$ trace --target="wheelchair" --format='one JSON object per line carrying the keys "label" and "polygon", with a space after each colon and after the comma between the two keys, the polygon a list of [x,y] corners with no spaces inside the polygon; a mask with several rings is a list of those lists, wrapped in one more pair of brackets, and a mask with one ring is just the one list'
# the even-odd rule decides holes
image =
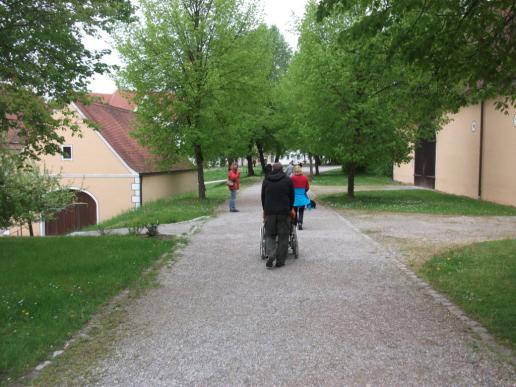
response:
{"label": "wheelchair", "polygon": [[[297,259],[299,255],[299,248],[295,222],[294,224],[293,220],[290,224],[290,228],[288,246],[292,253],[295,259]],[[266,260],[265,235],[265,226],[262,224],[260,236],[261,237],[260,242],[260,255],[262,260]]]}

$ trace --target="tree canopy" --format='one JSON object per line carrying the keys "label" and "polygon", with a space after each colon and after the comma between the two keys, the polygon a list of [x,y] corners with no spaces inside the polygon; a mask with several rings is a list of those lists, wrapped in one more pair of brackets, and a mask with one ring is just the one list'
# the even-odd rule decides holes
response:
{"label": "tree canopy", "polygon": [[[456,91],[464,104],[481,99],[504,96],[506,104],[515,104],[516,88],[514,80],[516,65],[516,32],[515,23],[516,3],[512,0],[481,1],[473,0],[390,0],[386,1],[366,0],[321,0],[318,11],[319,20],[334,13],[359,12],[363,15],[343,32],[349,36],[362,36],[369,40],[380,36],[389,38],[383,49],[389,57],[400,56],[406,63],[413,64],[428,72],[442,84],[446,83],[460,86]],[[442,92],[449,93],[449,89]]]}
{"label": "tree canopy", "polygon": [[[21,156],[34,158],[43,153],[55,153],[59,151],[59,144],[64,140],[56,131],[63,126],[78,131],[71,118],[72,112],[67,109],[69,103],[84,97],[89,77],[96,73],[105,73],[110,67],[102,62],[102,58],[108,51],[87,50],[82,40],[83,36],[98,36],[101,31],[110,32],[117,22],[130,20],[133,9],[129,0],[5,0],[0,2],[0,141],[5,146],[7,131],[16,132],[17,136],[24,145]],[[53,116],[55,109],[64,113],[58,117]]]}
{"label": "tree canopy", "polygon": [[[241,0],[143,0],[142,4],[143,18],[141,22],[133,24],[119,35],[119,50],[125,62],[125,69],[120,73],[119,81],[122,86],[135,90],[136,96],[138,124],[137,135],[140,140],[162,156],[166,161],[181,156],[192,157],[197,165],[199,198],[204,199],[205,193],[203,168],[205,160],[219,156],[239,138],[238,132],[249,127],[241,122],[255,113],[257,106],[262,106],[271,56],[264,27],[259,27],[254,4]],[[243,134],[244,141],[244,150],[247,145],[247,139]]]}
{"label": "tree canopy", "polygon": [[[366,37],[347,33],[357,21],[363,17],[363,11],[359,9],[331,13],[321,20],[316,20],[317,8],[315,2],[310,2],[300,28],[299,52],[295,55],[284,85],[285,98],[290,99],[291,114],[295,117],[292,136],[297,136],[301,146],[307,152],[323,155],[342,162],[348,168],[348,196],[354,196],[354,174],[358,166],[399,163],[406,160],[418,139],[428,137],[438,128],[443,111],[444,101],[434,92],[444,86],[433,81],[429,73],[403,61],[398,57],[389,57],[383,49],[389,42],[389,37],[380,36]],[[419,87],[422,82],[434,87],[423,89]]]}

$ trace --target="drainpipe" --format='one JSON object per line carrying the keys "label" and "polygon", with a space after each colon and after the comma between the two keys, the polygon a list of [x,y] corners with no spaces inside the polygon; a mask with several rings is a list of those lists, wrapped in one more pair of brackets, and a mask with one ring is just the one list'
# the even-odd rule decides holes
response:
{"label": "drainpipe", "polygon": [[139,174],[140,184],[140,207],[142,207],[143,203],[142,191],[143,181],[143,174]]}
{"label": "drainpipe", "polygon": [[479,129],[480,133],[480,137],[479,160],[479,169],[478,190],[478,199],[482,199],[482,184],[483,162],[483,156],[484,134],[484,103],[483,99],[480,103],[480,127]]}

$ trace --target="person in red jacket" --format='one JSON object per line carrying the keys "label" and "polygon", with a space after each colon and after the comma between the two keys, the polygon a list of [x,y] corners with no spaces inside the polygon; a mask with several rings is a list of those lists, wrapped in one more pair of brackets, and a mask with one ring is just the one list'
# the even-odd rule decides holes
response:
{"label": "person in red jacket", "polygon": [[296,216],[295,221],[297,225],[299,230],[303,230],[303,218],[305,206],[306,207],[310,205],[310,200],[306,192],[309,190],[309,183],[307,177],[303,175],[302,169],[299,165],[294,167],[294,173],[291,177],[293,183],[295,196],[294,207],[295,212]]}
{"label": "person in red jacket", "polygon": [[230,212],[240,212],[236,207],[236,202],[237,192],[239,188],[240,173],[238,170],[238,164],[235,162],[231,164],[228,173],[228,186],[230,193],[229,208]]}

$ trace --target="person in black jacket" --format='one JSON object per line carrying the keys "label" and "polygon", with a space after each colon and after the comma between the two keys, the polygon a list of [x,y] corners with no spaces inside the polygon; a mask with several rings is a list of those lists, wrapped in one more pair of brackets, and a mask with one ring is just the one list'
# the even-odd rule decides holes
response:
{"label": "person in black jacket", "polygon": [[272,170],[272,166],[271,164],[267,164],[265,167],[264,174],[266,178],[269,174],[270,174]]}
{"label": "person in black jacket", "polygon": [[[261,198],[264,215],[265,228],[266,252],[267,258],[266,267],[271,268],[275,259],[277,268],[284,266],[288,251],[288,243],[294,200],[294,190],[292,180],[283,172],[281,163],[273,164],[271,173],[265,178],[262,185]],[[276,237],[278,237],[278,242],[276,247]]]}

